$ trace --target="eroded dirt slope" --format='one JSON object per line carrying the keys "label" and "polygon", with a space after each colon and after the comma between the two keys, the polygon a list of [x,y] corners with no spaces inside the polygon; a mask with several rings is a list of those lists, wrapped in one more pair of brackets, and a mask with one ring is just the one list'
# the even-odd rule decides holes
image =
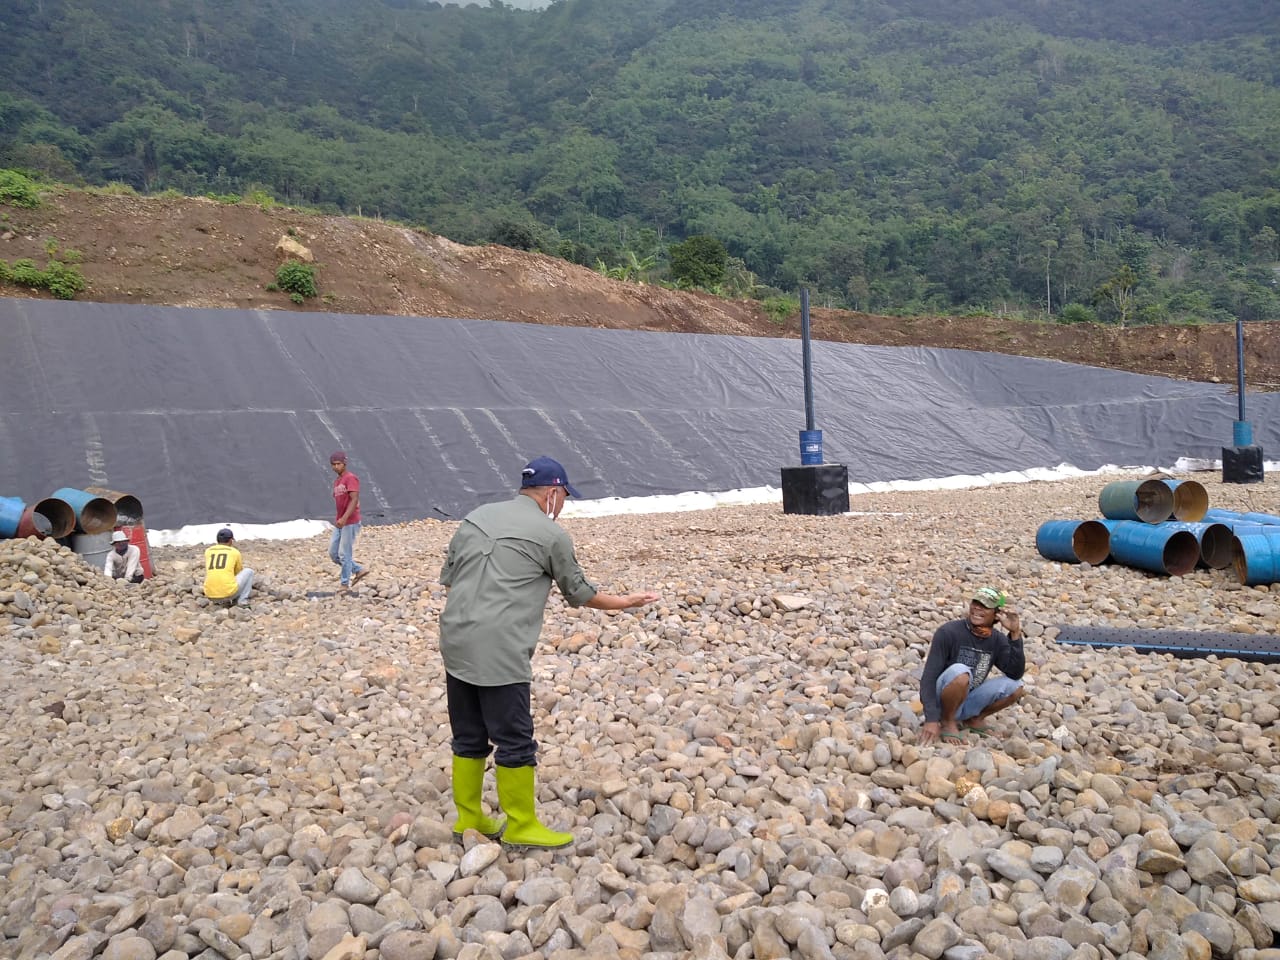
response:
{"label": "eroded dirt slope", "polygon": [[[761,336],[799,336],[799,319],[776,325],[753,303],[606,279],[591,270],[554,258],[496,246],[468,247],[422,231],[380,221],[312,215],[285,208],[265,210],[247,204],[229,205],[204,199],[107,196],[71,191],[48,196],[36,209],[0,208],[0,258],[10,261],[26,257],[43,266],[50,245],[82,254],[81,269],[91,286],[79,299],[105,302],[496,319],[562,325]],[[936,346],[1034,356],[1180,378],[1235,383],[1236,343],[1232,324],[1129,329],[1032,323],[1003,318],[887,317],[814,308],[811,315],[815,338],[891,346]],[[321,297],[297,307],[283,293],[267,291],[281,258],[276,245],[290,235],[314,254]],[[1256,323],[1246,328],[1246,372],[1251,389],[1280,390],[1280,323]],[[0,296],[28,296],[29,290],[0,285]]]}

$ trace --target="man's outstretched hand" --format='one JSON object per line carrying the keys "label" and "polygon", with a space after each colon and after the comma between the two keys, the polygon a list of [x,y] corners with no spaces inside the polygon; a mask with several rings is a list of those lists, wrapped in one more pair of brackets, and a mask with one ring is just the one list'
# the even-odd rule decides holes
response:
{"label": "man's outstretched hand", "polygon": [[926,745],[938,739],[940,735],[941,727],[940,722],[928,722],[923,725],[920,732],[919,741],[920,745]]}
{"label": "man's outstretched hand", "polygon": [[637,592],[628,594],[623,597],[625,609],[645,605],[655,602],[660,599],[660,595],[652,592]]}

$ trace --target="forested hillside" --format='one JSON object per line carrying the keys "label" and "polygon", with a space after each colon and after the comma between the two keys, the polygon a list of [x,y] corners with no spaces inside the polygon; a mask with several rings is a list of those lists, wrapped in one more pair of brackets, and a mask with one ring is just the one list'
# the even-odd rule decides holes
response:
{"label": "forested hillside", "polygon": [[1280,5],[1270,0],[1139,0],[1120,6],[1104,0],[561,0],[536,13],[501,4],[462,8],[412,0],[11,0],[0,8],[0,164],[63,180],[225,196],[262,190],[292,204],[406,220],[462,242],[492,240],[663,279],[671,243],[707,234],[729,255],[704,285],[730,292],[811,285],[819,303],[870,311],[1029,312],[1126,322],[1280,318]]}

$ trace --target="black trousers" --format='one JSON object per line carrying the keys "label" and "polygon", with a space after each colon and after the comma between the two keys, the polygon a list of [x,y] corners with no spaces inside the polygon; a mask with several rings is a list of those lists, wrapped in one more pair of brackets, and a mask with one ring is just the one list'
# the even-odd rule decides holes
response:
{"label": "black trousers", "polygon": [[534,738],[530,701],[530,683],[522,683],[497,686],[475,686],[446,673],[448,710],[452,734],[452,749],[454,754],[465,758],[485,758],[495,746],[495,763],[507,767],[536,766],[537,743]]}

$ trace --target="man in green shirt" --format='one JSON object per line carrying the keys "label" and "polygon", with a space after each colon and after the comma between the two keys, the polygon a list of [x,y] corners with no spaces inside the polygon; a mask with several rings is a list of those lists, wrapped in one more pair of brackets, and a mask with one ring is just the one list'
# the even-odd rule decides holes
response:
{"label": "man in green shirt", "polygon": [[[616,611],[657,601],[655,593],[604,594],[588,581],[578,563],[569,534],[555,522],[568,496],[577,496],[560,462],[541,456],[523,468],[520,491],[512,500],[480,506],[462,520],[450,543],[439,581],[449,590],[446,605],[440,617],[440,645],[446,671],[448,708],[452,733],[454,799],[458,814],[455,837],[472,828],[512,846],[559,848],[573,842],[572,834],[549,830],[538,819],[534,810],[536,749],[530,703],[531,663],[553,580],[569,605]],[[494,746],[499,802],[508,819],[505,824],[481,814],[481,797],[486,758]]]}

